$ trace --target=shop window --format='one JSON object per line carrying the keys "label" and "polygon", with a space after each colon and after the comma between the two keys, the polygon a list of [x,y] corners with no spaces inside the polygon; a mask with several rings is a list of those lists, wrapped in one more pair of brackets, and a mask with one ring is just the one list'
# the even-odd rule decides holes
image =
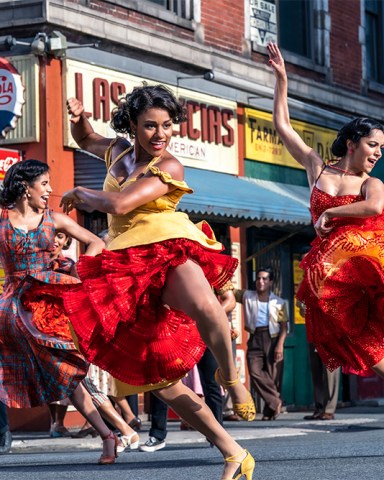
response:
{"label": "shop window", "polygon": [[380,84],[384,84],[384,66],[383,62],[384,48],[384,37],[383,33],[384,23],[384,5],[382,0],[366,0],[365,5],[365,20],[366,42],[366,73],[368,81],[376,82]]}

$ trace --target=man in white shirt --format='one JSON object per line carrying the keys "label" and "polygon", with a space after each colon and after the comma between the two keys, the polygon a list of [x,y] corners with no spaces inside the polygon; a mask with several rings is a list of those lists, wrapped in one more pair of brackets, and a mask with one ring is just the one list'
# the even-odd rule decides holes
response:
{"label": "man in white shirt", "polygon": [[275,295],[271,291],[273,279],[273,271],[269,268],[263,268],[256,271],[256,291],[246,290],[235,290],[236,301],[244,305],[245,327],[250,334],[247,346],[247,363],[252,385],[258,394],[265,401],[262,420],[275,420],[281,412],[282,404],[279,388],[284,356],[284,344],[287,334],[287,327],[289,319],[287,301]]}

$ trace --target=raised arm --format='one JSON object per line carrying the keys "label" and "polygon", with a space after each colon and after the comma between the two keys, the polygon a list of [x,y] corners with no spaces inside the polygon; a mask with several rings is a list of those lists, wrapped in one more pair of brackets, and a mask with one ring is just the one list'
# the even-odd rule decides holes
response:
{"label": "raised arm", "polygon": [[76,222],[66,215],[62,213],[57,212],[53,212],[52,216],[54,224],[56,230],[60,230],[64,232],[67,236],[74,238],[85,245],[86,249],[85,254],[87,255],[94,256],[100,253],[105,247],[104,241],[95,235],[93,233],[77,224]]}
{"label": "raised arm", "polygon": [[269,60],[269,64],[272,68],[276,77],[273,113],[273,122],[277,132],[282,140],[287,149],[294,159],[306,169],[310,185],[312,185],[320,172],[323,164],[321,156],[305,143],[299,135],[293,128],[291,124],[288,106],[288,82],[287,75],[283,58],[279,49],[275,43],[268,44]]}
{"label": "raised arm", "polygon": [[83,105],[77,98],[69,98],[67,101],[67,108],[68,112],[71,116],[70,120],[71,122],[71,132],[74,139],[81,148],[101,158],[104,158],[105,153],[112,140],[94,132],[93,128],[85,114]]}

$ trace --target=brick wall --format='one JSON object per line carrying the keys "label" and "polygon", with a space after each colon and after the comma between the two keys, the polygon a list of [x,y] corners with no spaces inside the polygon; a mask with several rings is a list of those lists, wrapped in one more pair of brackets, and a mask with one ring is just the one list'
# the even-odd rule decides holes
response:
{"label": "brick wall", "polygon": [[244,6],[243,2],[234,2],[231,0],[204,0],[201,6],[201,22],[204,27],[204,34],[205,44],[209,46],[213,46],[217,49],[241,55],[243,53],[244,37]]}
{"label": "brick wall", "polygon": [[[119,5],[114,4],[110,2],[101,0],[90,0],[86,6],[91,9],[105,15],[111,15],[117,18],[124,20],[133,24],[137,24],[144,28],[148,28],[148,30],[152,30],[186,39],[194,40],[194,31],[165,21],[155,17],[149,16],[137,11],[129,9]],[[69,0],[73,3],[84,5],[84,0]]]}
{"label": "brick wall", "polygon": [[331,78],[332,83],[354,91],[361,92],[362,60],[361,56],[362,50],[359,41],[359,27],[361,23],[360,6],[360,0],[349,0],[346,2],[338,0],[329,0],[329,9],[332,21],[330,39],[331,61],[331,69],[332,73]]}

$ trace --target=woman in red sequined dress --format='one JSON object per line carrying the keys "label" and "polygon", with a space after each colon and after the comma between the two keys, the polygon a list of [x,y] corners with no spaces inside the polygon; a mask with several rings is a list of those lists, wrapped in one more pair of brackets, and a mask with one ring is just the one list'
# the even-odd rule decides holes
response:
{"label": "woman in red sequined dress", "polygon": [[305,304],[308,340],[314,343],[325,365],[332,371],[340,365],[349,372],[366,374],[372,370],[384,378],[384,190],[382,181],[369,175],[382,153],[384,142],[383,126],[377,121],[367,118],[358,118],[344,125],[339,132],[332,146],[332,152],[337,161],[325,165],[319,154],[309,147],[293,129],[289,117],[287,93],[287,76],[283,59],[276,44],[269,44],[269,63],[274,71],[276,79],[273,118],[276,130],[290,153],[306,170],[311,191],[310,208],[317,237],[312,244],[312,248],[300,264],[304,270],[304,278],[297,294],[298,300]]}
{"label": "woman in red sequined dress", "polygon": [[255,418],[255,407],[250,394],[241,383],[233,360],[229,324],[224,310],[215,296],[212,287],[224,293],[237,265],[237,260],[220,253],[224,247],[212,237],[209,225],[204,223],[198,229],[184,213],[174,211],[182,196],[192,192],[184,180],[184,166],[166,150],[172,137],[174,123],[185,120],[183,109],[172,93],[162,85],[136,87],[113,113],[112,126],[117,132],[134,136],[134,146],[124,137],[109,139],[96,134],[88,121],[81,103],[75,99],[68,99],[68,110],[72,117],[72,134],[81,148],[106,159],[107,173],[102,193],[79,186],[63,195],[62,203],[66,212],[75,208],[108,212],[109,229],[107,249],[94,259],[80,259],[77,269],[83,285],[65,297],[66,307],[79,340],[80,348],[88,360],[109,372],[120,381],[118,395],[138,392],[151,390],[220,450],[226,460],[223,479],[240,478],[233,475],[237,469],[250,478],[254,467],[254,459],[237,444],[216,420],[207,405],[179,380],[200,360],[207,344],[215,356],[220,368],[217,372],[217,380],[228,388],[238,414],[248,421]]}

